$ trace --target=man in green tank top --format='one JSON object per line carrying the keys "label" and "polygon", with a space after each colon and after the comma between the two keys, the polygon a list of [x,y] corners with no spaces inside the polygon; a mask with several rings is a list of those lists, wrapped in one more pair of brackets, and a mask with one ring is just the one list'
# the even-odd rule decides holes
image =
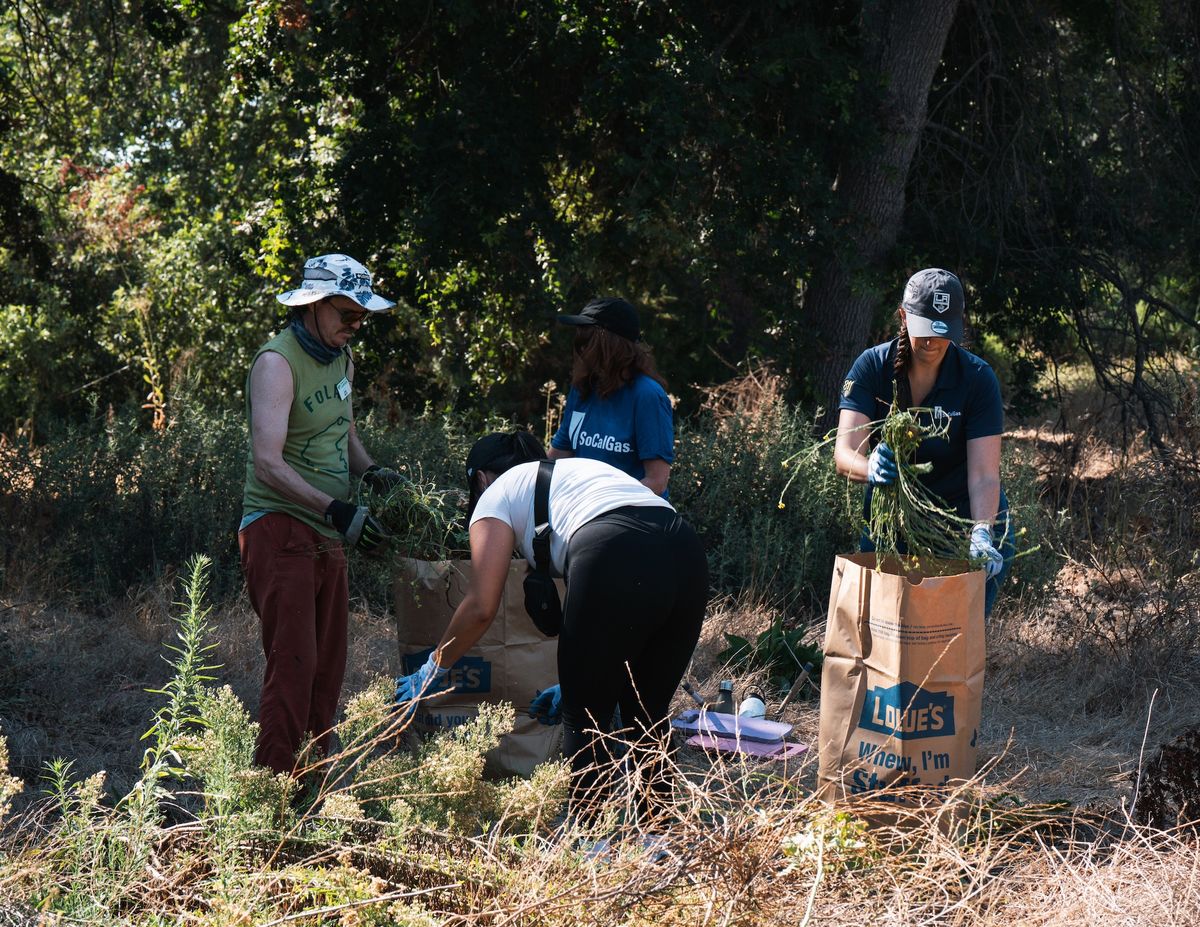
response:
{"label": "man in green tank top", "polygon": [[345,668],[349,592],[342,541],[363,551],[377,549],[388,537],[370,511],[351,502],[351,476],[360,476],[374,489],[388,489],[402,478],[397,472],[376,466],[355,432],[352,404],[354,367],[348,344],[372,313],[389,310],[395,303],[374,293],[368,269],[345,254],[330,254],[306,260],[301,286],[277,296],[277,301],[294,308],[287,327],[257,351],[247,378],[246,406],[251,438],[246,470],[239,548],[251,604],[260,619],[266,664],[259,711],[260,730],[254,760],[278,772],[292,773],[297,764],[296,752],[306,732],[314,736],[317,753],[327,751]]}

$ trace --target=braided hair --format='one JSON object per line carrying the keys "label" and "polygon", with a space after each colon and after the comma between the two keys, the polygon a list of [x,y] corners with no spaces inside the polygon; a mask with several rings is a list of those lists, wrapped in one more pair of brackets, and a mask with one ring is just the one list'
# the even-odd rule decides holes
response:
{"label": "braided hair", "polygon": [[895,403],[900,411],[906,411],[912,404],[911,386],[907,374],[912,361],[912,345],[908,334],[906,322],[904,315],[900,313],[900,329],[896,354],[893,367],[894,387],[894,395]]}

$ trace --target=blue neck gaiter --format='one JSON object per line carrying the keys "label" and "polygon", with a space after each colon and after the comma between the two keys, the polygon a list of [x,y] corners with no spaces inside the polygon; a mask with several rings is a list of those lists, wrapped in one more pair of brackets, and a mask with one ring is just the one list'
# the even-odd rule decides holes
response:
{"label": "blue neck gaiter", "polygon": [[328,365],[341,356],[344,350],[327,347],[309,333],[300,316],[293,316],[290,327],[304,351],[321,365]]}

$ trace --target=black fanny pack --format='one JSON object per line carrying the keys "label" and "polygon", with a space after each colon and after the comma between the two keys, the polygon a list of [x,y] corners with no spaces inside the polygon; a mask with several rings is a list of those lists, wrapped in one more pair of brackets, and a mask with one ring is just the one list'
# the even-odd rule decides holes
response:
{"label": "black fanny pack", "polygon": [[532,542],[535,565],[526,575],[523,585],[525,609],[538,630],[549,637],[558,636],[562,623],[562,610],[557,586],[550,572],[550,562],[551,526],[549,522],[549,494],[554,462],[550,460],[542,460],[539,465],[534,496],[534,532]]}

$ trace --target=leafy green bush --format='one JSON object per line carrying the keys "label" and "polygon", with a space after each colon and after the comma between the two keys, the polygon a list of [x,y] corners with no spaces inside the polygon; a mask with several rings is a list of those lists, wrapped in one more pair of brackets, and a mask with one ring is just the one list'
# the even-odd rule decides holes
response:
{"label": "leafy green bush", "polygon": [[724,635],[728,647],[718,655],[717,659],[738,673],[764,672],[771,683],[785,692],[802,672],[809,673],[816,683],[824,655],[818,644],[804,640],[808,629],[804,626],[785,628],[782,613],[752,641],[744,637],[728,633]]}
{"label": "leafy green bush", "polygon": [[854,498],[847,495],[845,482],[833,470],[830,451],[813,437],[813,419],[782,400],[782,383],[771,375],[758,372],[713,391],[707,404],[696,416],[677,423],[677,451],[670,486],[672,502],[704,537],[709,559],[710,582],[715,592],[734,593],[748,590],[782,604],[824,608],[834,554],[851,548],[858,516]]}
{"label": "leafy green bush", "polygon": [[45,445],[17,444],[13,449],[13,464],[0,479],[0,488],[19,498],[23,510],[45,517],[41,524],[25,523],[26,532],[16,540],[23,560],[40,562],[59,590],[87,590],[93,596],[113,596],[181,564],[194,553],[207,552],[215,562],[214,587],[218,593],[230,593],[238,586],[236,534],[244,473],[246,433],[242,415],[207,410],[189,400],[179,400],[167,428],[146,429],[144,417],[136,409],[105,413],[97,409],[80,423],[52,428]]}

